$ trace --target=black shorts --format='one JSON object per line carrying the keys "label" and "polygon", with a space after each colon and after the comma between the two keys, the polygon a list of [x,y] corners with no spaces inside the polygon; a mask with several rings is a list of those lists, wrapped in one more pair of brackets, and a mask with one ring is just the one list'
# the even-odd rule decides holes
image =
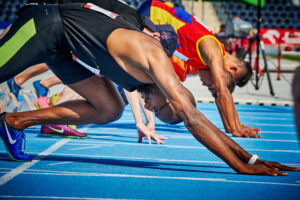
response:
{"label": "black shorts", "polygon": [[53,72],[62,80],[64,84],[71,84],[85,79],[93,75],[93,73],[74,61],[67,47],[67,41],[64,33],[59,10],[57,5],[49,5],[45,6],[37,6],[26,11],[14,22],[9,31],[0,42],[0,83],[1,83],[18,74],[28,68],[36,64],[42,63],[46,63]]}
{"label": "black shorts", "polygon": [[[112,32],[119,28],[124,28],[139,31],[138,29],[119,17],[113,19],[101,13],[82,7],[83,4],[65,4],[61,5],[49,5],[37,6],[26,11],[17,19],[6,36],[0,42],[0,83],[7,80],[33,65],[41,63],[46,63],[62,82],[67,85],[81,81],[92,76],[94,74],[86,68],[101,70],[101,74],[130,91],[138,85],[143,84],[131,76],[120,67],[109,53],[106,45],[107,39]],[[72,59],[76,57],[76,62]]]}

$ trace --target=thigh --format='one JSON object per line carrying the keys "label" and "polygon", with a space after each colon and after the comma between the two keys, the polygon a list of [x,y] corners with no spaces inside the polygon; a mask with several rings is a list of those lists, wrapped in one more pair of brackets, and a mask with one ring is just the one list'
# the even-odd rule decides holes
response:
{"label": "thigh", "polygon": [[99,77],[95,75],[91,77],[76,83],[70,84],[68,86],[84,98],[90,103],[91,103],[94,108],[100,112],[104,110],[108,112],[114,113],[122,111],[124,108],[124,103],[114,83],[105,77]]}
{"label": "thigh", "polygon": [[119,112],[124,109],[124,104],[118,91],[114,83],[105,77],[100,77],[95,75],[90,71],[78,63],[73,60],[69,57],[64,57],[66,58],[62,61],[53,65],[49,64],[49,67],[62,82],[67,85],[81,96],[87,100],[97,110],[101,112],[105,111],[113,113]]}
{"label": "thigh", "polygon": [[[50,62],[46,63],[52,72],[66,85],[67,85],[79,82],[88,78],[94,75],[93,73],[72,59],[71,54],[65,53],[60,55],[60,57],[57,62]],[[64,57],[61,56],[63,55]]]}
{"label": "thigh", "polygon": [[69,100],[81,100],[85,98],[82,97],[76,92],[69,87],[68,86],[64,86],[64,88],[62,92],[61,92],[59,97],[57,101],[57,104],[59,104]]}
{"label": "thigh", "polygon": [[71,56],[67,56],[58,63],[49,64],[47,63],[49,67],[62,82],[67,85],[93,105],[97,109],[100,111],[106,108],[112,112],[118,112],[123,109],[124,105],[123,101],[114,83],[108,79],[104,77],[100,77],[95,75],[89,70],[73,60]]}

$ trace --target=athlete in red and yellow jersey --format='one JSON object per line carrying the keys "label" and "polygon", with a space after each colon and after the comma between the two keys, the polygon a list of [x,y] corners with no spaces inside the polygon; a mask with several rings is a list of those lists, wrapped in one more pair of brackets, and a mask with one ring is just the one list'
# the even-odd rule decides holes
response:
{"label": "athlete in red and yellow jersey", "polygon": [[[197,18],[189,14],[183,10],[172,5],[174,4],[167,2],[164,3],[160,1],[154,0],[151,3],[150,15],[150,19],[156,24],[171,24],[176,31],[179,36],[178,41],[179,45],[174,55],[175,58],[172,59],[175,69],[181,81],[185,81],[185,74],[195,74],[199,70],[205,69],[209,69],[209,66],[205,62],[200,52],[199,47],[199,43],[206,38],[210,38],[216,41],[219,47],[222,57],[225,57],[225,51],[224,47],[215,36],[212,32],[211,29],[204,24]],[[184,68],[182,68],[182,64],[177,65],[178,59],[184,61]]]}
{"label": "athlete in red and yellow jersey", "polygon": [[231,55],[226,53],[224,47],[215,36],[210,28],[201,22],[198,18],[193,16],[169,2],[165,1],[152,0],[149,13],[150,15],[150,19],[156,24],[171,24],[179,36],[178,41],[179,45],[173,55],[172,61],[175,70],[180,80],[184,81],[187,74],[199,74],[203,85],[207,86],[214,96],[225,128],[227,132],[231,132],[234,136],[255,137],[261,137],[255,134],[259,133],[260,129],[247,126],[241,124],[230,93],[230,90],[234,88],[234,83],[241,87],[250,79],[252,71],[250,67],[243,61]]}

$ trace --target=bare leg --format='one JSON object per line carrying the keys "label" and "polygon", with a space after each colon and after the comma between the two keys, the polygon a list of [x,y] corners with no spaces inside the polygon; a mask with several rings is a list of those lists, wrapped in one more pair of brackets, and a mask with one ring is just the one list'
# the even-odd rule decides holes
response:
{"label": "bare leg", "polygon": [[2,39],[10,29],[11,25],[9,25],[0,35],[0,39]]}
{"label": "bare leg", "polygon": [[14,80],[17,85],[20,86],[29,79],[46,71],[50,69],[48,67],[47,65],[43,63],[44,64],[38,64],[33,66],[29,68],[23,72],[14,77]]}
{"label": "bare leg", "polygon": [[62,92],[61,92],[57,101],[57,104],[59,104],[69,100],[83,100],[83,96],[82,98],[78,93],[75,92],[67,86],[65,86]]}
{"label": "bare leg", "polygon": [[16,113],[8,113],[6,116],[6,123],[13,128],[20,130],[33,125],[44,124],[89,124],[87,123],[105,124],[119,119],[123,112],[124,104],[117,90],[111,81],[106,78],[100,78],[96,76],[92,76],[92,77],[76,83],[68,85],[79,94],[87,100],[78,100],[66,102],[53,107],[32,111]]}
{"label": "bare leg", "polygon": [[5,111],[4,108],[3,102],[0,98],[0,113],[4,112]]}
{"label": "bare leg", "polygon": [[300,66],[295,70],[295,74],[293,79],[292,90],[294,101],[294,108],[295,120],[298,134],[298,138],[300,142]]}
{"label": "bare leg", "polygon": [[62,83],[60,79],[56,76],[52,76],[52,77],[42,80],[40,82],[41,85],[48,89],[53,86],[58,84]]}

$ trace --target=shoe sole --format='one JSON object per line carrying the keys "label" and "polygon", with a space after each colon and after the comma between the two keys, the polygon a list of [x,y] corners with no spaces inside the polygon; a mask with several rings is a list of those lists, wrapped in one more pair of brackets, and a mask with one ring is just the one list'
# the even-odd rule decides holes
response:
{"label": "shoe sole", "polygon": [[86,135],[85,137],[75,136],[70,136],[58,134],[49,134],[41,133],[41,137],[42,136],[48,137],[46,136],[53,137],[57,137],[57,136],[66,138],[77,139],[86,139]]}
{"label": "shoe sole", "polygon": [[7,147],[5,141],[4,143],[4,139],[0,136],[0,137],[2,141],[9,156],[13,161],[20,162],[30,162],[33,160],[19,160],[14,158],[10,153]]}

